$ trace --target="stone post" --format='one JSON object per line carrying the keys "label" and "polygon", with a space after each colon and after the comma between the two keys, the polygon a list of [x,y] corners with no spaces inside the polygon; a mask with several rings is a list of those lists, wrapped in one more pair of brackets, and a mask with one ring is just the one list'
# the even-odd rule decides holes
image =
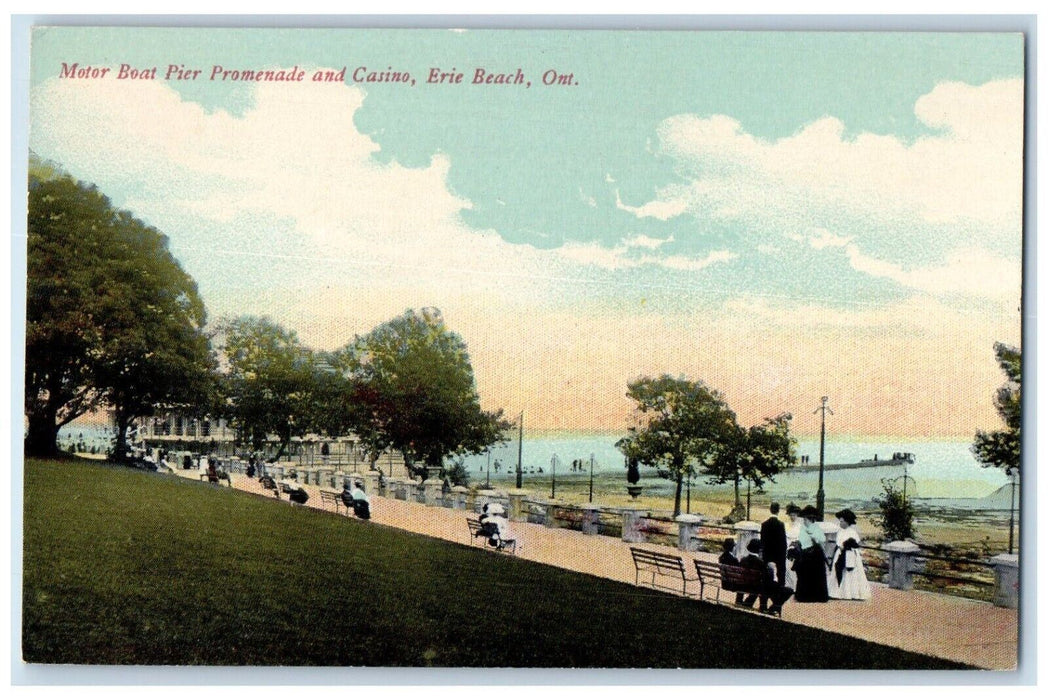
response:
{"label": "stone post", "polygon": [[365,490],[367,494],[378,494],[380,489],[379,487],[380,481],[380,472],[373,470],[364,473],[363,479],[365,486]]}
{"label": "stone post", "polygon": [[515,522],[522,522],[526,521],[526,514],[523,503],[524,499],[528,496],[529,492],[522,489],[512,489],[508,491],[508,500],[509,504],[508,511],[508,520]]}
{"label": "stone post", "polygon": [[455,486],[451,488],[452,506],[455,509],[462,510],[466,509],[467,499],[469,491],[465,486]]}
{"label": "stone post", "polygon": [[584,535],[594,535],[599,534],[600,513],[598,507],[592,504],[588,504],[582,508],[582,516],[581,529]]}
{"label": "stone post", "polygon": [[681,514],[676,519],[679,531],[679,539],[678,546],[680,550],[691,552],[699,551],[701,547],[701,541],[698,537],[698,533],[703,521],[703,517],[699,515],[687,514]]}
{"label": "stone post", "polygon": [[422,482],[420,486],[422,490],[425,505],[430,506],[437,506],[442,505],[443,494],[442,493],[442,481],[436,477],[431,477]]}
{"label": "stone post", "polygon": [[283,466],[275,465],[276,464],[268,466],[267,472],[271,472],[271,474],[276,481],[280,481],[284,479],[284,470]]}
{"label": "stone post", "polygon": [[644,533],[640,531],[642,520],[641,511],[633,510],[622,510],[622,541],[630,543],[641,543],[645,542],[645,538]]}
{"label": "stone post", "polygon": [[995,573],[994,606],[1017,609],[1019,604],[1019,558],[1017,554],[1009,554],[1003,553],[991,558]]}
{"label": "stone post", "polygon": [[408,477],[407,478],[400,480],[404,490],[404,500],[411,502],[417,502],[417,498],[418,484],[412,478]]}
{"label": "stone post", "polygon": [[335,484],[333,474],[333,470],[328,468],[320,470],[320,485],[326,488],[335,488]]}
{"label": "stone post", "polygon": [[564,503],[558,499],[550,499],[545,502],[544,513],[544,527],[554,528],[557,527],[556,520],[556,510],[563,507]]}
{"label": "stone post", "polygon": [[917,570],[916,561],[917,555],[920,549],[916,544],[905,541],[894,541],[884,546],[889,553],[888,583],[890,588],[901,590],[913,590],[913,572]]}
{"label": "stone post", "polygon": [[755,539],[759,540],[760,536],[760,524],[753,521],[741,521],[735,524],[736,536],[736,541],[735,556],[740,560],[747,555],[749,542]]}

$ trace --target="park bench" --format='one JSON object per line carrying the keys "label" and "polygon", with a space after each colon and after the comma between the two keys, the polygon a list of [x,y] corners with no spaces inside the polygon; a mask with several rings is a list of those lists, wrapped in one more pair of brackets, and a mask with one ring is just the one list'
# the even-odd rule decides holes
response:
{"label": "park bench", "polygon": [[[232,487],[231,478],[227,472],[221,470],[217,472],[217,481],[213,483],[218,483],[222,481],[226,481],[229,487]],[[209,481],[209,475],[206,471],[199,474],[199,481]]]}
{"label": "park bench", "polygon": [[[335,506],[336,514],[340,512],[339,508],[346,507],[341,496],[341,492],[326,490],[321,490],[320,493],[321,501],[322,505],[329,503],[331,503]],[[350,510],[347,506],[347,515],[349,514]]]}
{"label": "park bench", "polygon": [[[759,594],[766,592],[764,577],[764,572],[755,568],[695,560],[694,565],[700,581],[700,599],[702,598],[705,585],[710,585],[717,588],[716,602],[720,603],[719,598],[720,590],[740,593]],[[781,610],[777,613],[781,618]]]}
{"label": "park bench", "polygon": [[[480,522],[479,518],[468,516],[466,518],[467,524],[471,537],[471,545],[474,539],[479,538],[482,540],[482,545],[491,547],[496,550],[503,551],[508,548],[510,552],[515,554],[516,544],[516,540],[505,540],[499,537],[497,531],[493,532]],[[491,540],[493,536],[497,543],[491,546]]]}
{"label": "park bench", "polygon": [[681,593],[687,596],[687,583],[699,579],[688,577],[682,557],[634,547],[630,547],[635,567],[635,584],[640,586],[639,577],[641,572],[651,573],[650,587],[667,590],[676,590],[675,586],[667,586],[658,582],[657,577],[667,577],[681,580]]}

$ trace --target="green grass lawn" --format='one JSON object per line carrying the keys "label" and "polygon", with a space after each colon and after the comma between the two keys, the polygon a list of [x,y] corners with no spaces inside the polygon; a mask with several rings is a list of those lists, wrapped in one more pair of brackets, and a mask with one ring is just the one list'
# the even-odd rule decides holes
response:
{"label": "green grass lawn", "polygon": [[398,666],[946,669],[957,664],[754,615],[514,558],[209,485],[88,462],[27,460],[25,471],[23,658],[35,663]]}

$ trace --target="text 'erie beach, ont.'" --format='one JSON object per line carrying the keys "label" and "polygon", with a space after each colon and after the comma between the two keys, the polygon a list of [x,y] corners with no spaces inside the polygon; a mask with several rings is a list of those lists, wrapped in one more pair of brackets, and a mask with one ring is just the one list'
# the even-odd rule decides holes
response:
{"label": "text 'erie beach, ont.'", "polygon": [[[497,70],[486,67],[475,67],[465,70],[454,68],[431,67],[417,74],[390,66],[385,69],[374,69],[367,66],[360,66],[353,68],[305,70],[298,67],[254,69],[234,68],[218,65],[202,68],[172,63],[165,66],[135,66],[125,63],[115,66],[96,66],[62,62],[58,74],[61,79],[96,80],[101,79],[135,81],[143,80],[233,82],[284,82],[293,83],[308,82],[384,84],[413,86],[417,84],[453,86],[467,85],[532,87],[532,81],[521,67]],[[535,72],[536,84],[544,86],[577,86],[579,82],[573,72],[564,72],[551,67]]]}

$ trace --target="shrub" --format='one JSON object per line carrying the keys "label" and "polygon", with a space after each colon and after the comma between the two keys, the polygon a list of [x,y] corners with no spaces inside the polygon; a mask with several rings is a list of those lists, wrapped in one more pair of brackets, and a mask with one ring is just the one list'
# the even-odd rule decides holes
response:
{"label": "shrub", "polygon": [[905,540],[913,537],[916,532],[913,525],[914,511],[911,500],[889,480],[881,480],[885,492],[879,497],[874,499],[880,509],[880,517],[875,516],[874,521],[882,530],[885,540],[890,541]]}

